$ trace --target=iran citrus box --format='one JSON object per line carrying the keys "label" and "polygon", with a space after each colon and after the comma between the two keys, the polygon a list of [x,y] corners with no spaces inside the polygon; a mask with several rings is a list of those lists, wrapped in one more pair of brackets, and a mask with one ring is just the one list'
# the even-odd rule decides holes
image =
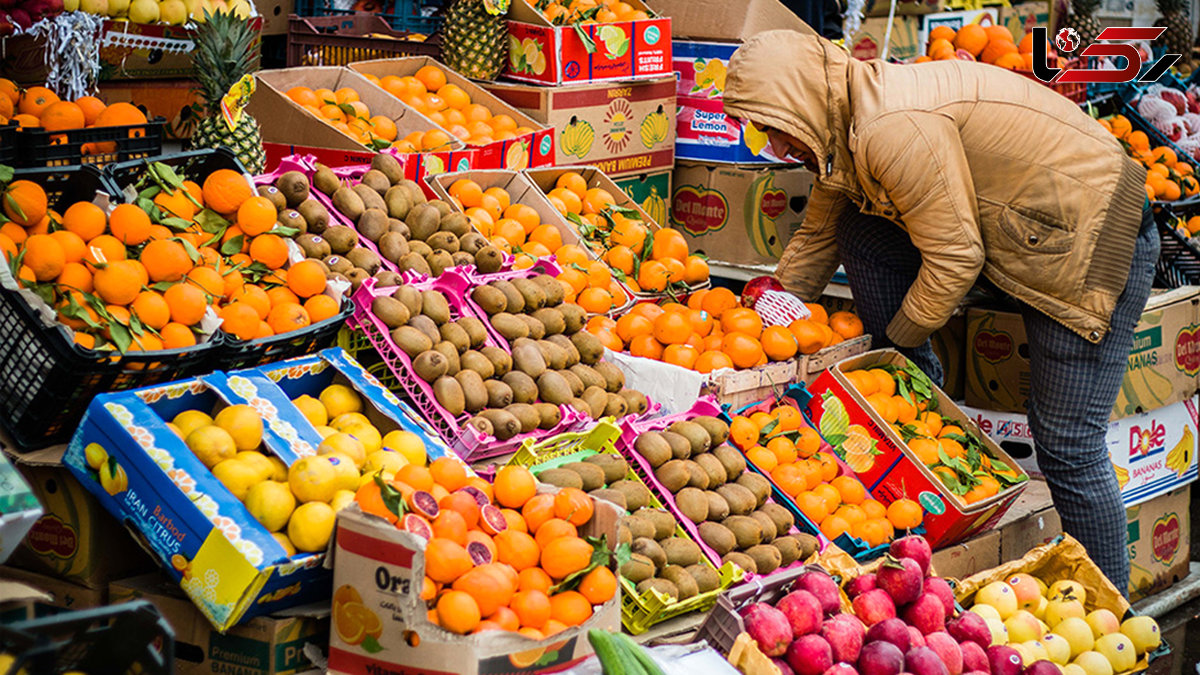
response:
{"label": "iran citrus box", "polygon": [[[895,350],[885,349],[872,351],[833,365],[808,387],[814,398],[809,403],[809,411],[821,434],[842,458],[847,459],[844,443],[851,440],[868,446],[869,465],[852,464],[859,478],[875,498],[886,504],[901,498],[915,499],[923,508],[925,537],[935,549],[964,540],[995,525],[1025,488],[1027,475],[1021,472],[1021,481],[990,497],[969,505],[947,489],[924,464],[917,460],[895,429],[877,413],[845,375],[849,371],[885,366],[906,368],[910,362]],[[1018,470],[1016,462],[979,429],[975,422],[940,389],[930,383],[931,401],[930,407],[978,438],[992,458]]]}

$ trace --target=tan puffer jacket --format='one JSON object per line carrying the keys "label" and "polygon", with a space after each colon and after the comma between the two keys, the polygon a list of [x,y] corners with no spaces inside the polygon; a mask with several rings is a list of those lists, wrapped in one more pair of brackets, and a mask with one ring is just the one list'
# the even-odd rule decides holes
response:
{"label": "tan puffer jacket", "polygon": [[954,60],[908,65],[856,61],[830,41],[789,31],[758,33],[737,50],[730,63],[723,103],[727,114],[788,133],[811,147],[820,165],[804,222],[787,246],[775,273],[786,288],[804,299],[817,297],[839,264],[834,233],[839,214],[852,202],[865,213],[886,217],[905,229],[922,255],[922,268],[886,333],[899,346],[915,346],[944,324],[981,272],[1007,293],[1045,312],[1089,341],[1099,342],[1108,331],[1111,313],[1125,285],[1145,199],[1145,169],[1126,156],[1117,140],[1068,99],[1027,78],[993,66]]}

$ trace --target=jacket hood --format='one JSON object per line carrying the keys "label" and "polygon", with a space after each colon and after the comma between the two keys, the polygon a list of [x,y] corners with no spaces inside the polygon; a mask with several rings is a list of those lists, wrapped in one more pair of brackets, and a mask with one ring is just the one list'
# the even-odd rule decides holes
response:
{"label": "jacket hood", "polygon": [[818,176],[826,181],[853,186],[853,165],[847,144],[850,113],[848,87],[851,70],[858,65],[847,52],[826,39],[787,30],[774,30],[757,34],[745,42],[731,57],[723,99],[726,114],[751,121],[757,126],[778,129],[804,142],[818,158]]}

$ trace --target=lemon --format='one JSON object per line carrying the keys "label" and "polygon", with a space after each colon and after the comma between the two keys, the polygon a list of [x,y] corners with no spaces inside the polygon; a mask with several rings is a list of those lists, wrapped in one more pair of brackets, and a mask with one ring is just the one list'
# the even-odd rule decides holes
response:
{"label": "lemon", "polygon": [[316,399],[306,394],[294,399],[293,403],[315,428],[328,425],[328,417],[325,407]]}
{"label": "lemon", "polygon": [[373,425],[369,424],[355,424],[341,430],[347,434],[358,440],[362,445],[366,454],[378,451],[382,448],[382,439],[378,430]]}
{"label": "lemon", "polygon": [[328,502],[338,488],[338,474],[329,458],[324,456],[314,456],[300,459],[291,466],[288,471],[288,484],[292,492],[300,502]]}
{"label": "lemon", "polygon": [[[334,489],[357,490],[361,477],[354,461],[345,454],[338,452],[332,452],[324,455],[329,461],[334,469],[336,476]],[[328,502],[332,498],[331,494],[330,499],[324,500]]]}
{"label": "lemon", "polygon": [[265,479],[260,474],[259,467],[237,459],[227,459],[220,462],[212,468],[213,475],[227,487],[237,500],[243,500],[251,487]]}
{"label": "lemon", "polygon": [[113,496],[128,489],[128,479],[125,470],[118,464],[110,458],[104,467],[98,471],[99,479],[103,489],[109,494]]}
{"label": "lemon", "polygon": [[297,551],[310,552],[323,551],[327,546],[332,535],[335,519],[335,512],[329,504],[315,501],[303,504],[296,509],[288,522],[287,531],[288,536]]}
{"label": "lemon", "polygon": [[398,452],[387,449],[374,452],[368,454],[365,463],[361,469],[364,473],[372,473],[382,470],[386,473],[394,473],[404,466],[410,463],[404,456]]}
{"label": "lemon", "polygon": [[322,391],[319,396],[320,401],[324,406],[330,419],[336,418],[340,415],[349,412],[360,412],[362,408],[362,401],[355,391],[344,385],[334,384]]}
{"label": "lemon", "polygon": [[321,426],[316,428],[317,431],[323,439],[328,437],[334,434],[338,433],[336,429],[328,426]]}
{"label": "lemon", "polygon": [[336,512],[341,510],[353,502],[355,498],[355,492],[350,490],[338,489],[330,503],[331,508]]}
{"label": "lemon", "polygon": [[257,449],[262,442],[263,426],[262,419],[258,412],[248,405],[231,405],[220,411],[215,418],[216,425],[226,430],[234,439],[238,451],[248,451]]}
{"label": "lemon", "polygon": [[[131,21],[135,23],[146,24],[150,24],[157,23],[160,18],[160,9],[158,4],[153,0],[134,0],[129,4],[128,14]],[[110,3],[110,12],[112,11],[112,7]]]}
{"label": "lemon", "polygon": [[171,422],[176,428],[181,438],[186,438],[196,429],[205,426],[212,425],[215,421],[207,414],[197,410],[187,410],[178,414]]}
{"label": "lemon", "polygon": [[274,481],[287,483],[288,477],[288,467],[282,460],[274,456],[268,456],[267,458],[272,466],[272,472],[270,479]]}
{"label": "lemon", "polygon": [[294,556],[297,552],[291,541],[284,532],[274,532],[271,534],[284,550],[288,557]]}
{"label": "lemon", "polygon": [[394,450],[404,456],[409,463],[424,467],[427,463],[427,454],[424,442],[418,435],[410,431],[398,429],[390,432],[383,437],[382,444],[383,448]]}
{"label": "lemon", "polygon": [[263,481],[252,486],[245,496],[244,503],[250,514],[264,526],[268,531],[275,532],[282,530],[286,525],[296,506],[296,499],[286,484],[270,481]]}
{"label": "lemon", "polygon": [[346,433],[339,432],[326,438],[320,445],[317,450],[318,455],[326,455],[332,453],[340,453],[350,458],[356,469],[364,464],[366,457],[366,451],[362,443],[354,437]]}
{"label": "lemon", "polygon": [[369,425],[370,421],[366,416],[359,412],[347,412],[332,418],[328,425],[337,431],[341,432],[345,431],[348,427],[366,424]]}
{"label": "lemon", "polygon": [[182,25],[186,20],[188,16],[188,9],[182,0],[165,0],[159,4],[160,14],[163,22],[174,25]]}
{"label": "lemon", "polygon": [[[260,480],[270,480],[274,479],[276,468],[269,458],[261,452],[249,451],[243,451],[236,454],[234,459],[245,463],[254,468]],[[286,467],[284,471],[286,477]]]}
{"label": "lemon", "polygon": [[89,467],[98,471],[108,459],[108,453],[102,446],[97,443],[90,443],[84,448],[85,459]]}
{"label": "lemon", "polygon": [[237,450],[234,440],[226,430],[214,425],[206,425],[191,432],[186,436],[185,443],[207,468],[213,469],[219,462],[232,458],[236,454]]}

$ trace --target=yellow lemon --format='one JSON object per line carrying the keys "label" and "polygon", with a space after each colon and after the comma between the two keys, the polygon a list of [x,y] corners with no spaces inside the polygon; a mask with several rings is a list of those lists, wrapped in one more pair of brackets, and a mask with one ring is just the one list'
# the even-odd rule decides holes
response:
{"label": "yellow lemon", "polygon": [[328,425],[337,431],[341,432],[352,426],[363,425],[369,425],[370,421],[366,416],[359,412],[350,412],[339,415],[331,420]]}
{"label": "yellow lemon", "polygon": [[180,436],[186,439],[195,429],[205,426],[211,425],[215,422],[209,415],[201,411],[195,410],[187,410],[178,414],[171,422],[178,430]]}
{"label": "yellow lemon", "polygon": [[334,469],[336,477],[335,482],[335,489],[357,490],[361,477],[354,461],[345,454],[338,452],[332,452],[325,455]]}
{"label": "yellow lemon", "polygon": [[333,508],[333,510],[336,512],[341,510],[350,504],[355,501],[355,492],[350,490],[340,489],[335,494],[329,505]]}
{"label": "yellow lemon", "polygon": [[314,501],[303,504],[294,511],[288,523],[287,530],[288,537],[297,551],[308,552],[316,552],[325,550],[332,535],[335,519],[335,510],[327,503]]}
{"label": "yellow lemon", "polygon": [[410,463],[401,453],[388,449],[384,449],[367,454],[365,465],[361,468],[364,473],[372,473],[382,470],[386,473],[394,473],[404,466]]}
{"label": "yellow lemon", "polygon": [[362,401],[358,394],[352,389],[344,385],[335,384],[328,387],[320,393],[319,399],[326,409],[329,418],[333,419],[346,412],[360,412],[362,408]]}
{"label": "yellow lemon", "polygon": [[89,467],[95,470],[99,470],[108,459],[108,453],[102,446],[97,443],[90,443],[84,448],[85,459]]}
{"label": "yellow lemon", "polygon": [[244,503],[250,514],[264,526],[268,531],[275,532],[282,530],[286,525],[296,506],[295,497],[285,484],[272,481],[263,481],[251,487],[245,497]]}
{"label": "yellow lemon", "polygon": [[263,424],[261,416],[251,406],[238,404],[226,407],[218,413],[215,419],[216,425],[226,430],[232,436],[239,451],[248,451],[257,449],[262,442]]}
{"label": "yellow lemon", "polygon": [[260,475],[258,467],[236,459],[228,459],[220,462],[212,468],[213,475],[227,487],[237,500],[243,500],[251,487],[264,480]]}
{"label": "yellow lemon", "polygon": [[323,439],[328,437],[339,432],[331,427],[327,426],[321,426],[316,428],[317,431]]}
{"label": "yellow lemon", "polygon": [[288,484],[292,492],[300,502],[328,502],[338,488],[338,474],[329,458],[325,456],[314,456],[303,458],[294,463],[288,470]]}
{"label": "yellow lemon", "polygon": [[328,424],[328,416],[324,405],[317,399],[305,394],[293,400],[293,403],[314,427],[320,427]]}
{"label": "yellow lemon", "polygon": [[171,422],[167,422],[166,425],[173,433],[182,439],[184,437],[180,429],[175,424]]}
{"label": "yellow lemon", "polygon": [[367,424],[355,424],[342,429],[342,432],[348,434],[359,441],[367,454],[378,451],[382,448],[382,439],[379,432],[373,425]]}
{"label": "yellow lemon", "polygon": [[98,471],[99,479],[103,489],[109,494],[114,496],[119,493],[125,491],[128,487],[128,479],[125,470],[116,462],[110,459],[102,469]]}
{"label": "yellow lemon", "polygon": [[424,442],[418,435],[410,431],[398,429],[390,432],[383,437],[382,447],[396,451],[405,457],[409,463],[424,467],[427,463],[427,454]]}
{"label": "yellow lemon", "polygon": [[214,425],[208,425],[195,429],[186,436],[185,443],[207,468],[213,469],[219,462],[232,458],[237,452],[235,441],[225,429]]}
{"label": "yellow lemon", "polygon": [[267,458],[272,466],[272,473],[270,477],[271,480],[279,482],[287,482],[288,478],[288,467],[282,460],[274,456],[268,456]]}
{"label": "yellow lemon", "polygon": [[[243,451],[237,453],[233,459],[243,462],[254,468],[260,480],[269,480],[273,479],[276,472],[276,467],[267,456],[260,452],[250,451]],[[286,478],[286,467],[283,474]]]}
{"label": "yellow lemon", "polygon": [[353,461],[355,468],[361,467],[366,459],[366,451],[362,443],[354,437],[346,433],[339,432],[324,439],[317,450],[318,455],[326,455],[332,453],[340,453],[348,457]]}
{"label": "yellow lemon", "polygon": [[297,552],[291,541],[284,532],[273,532],[272,535],[275,539],[285,551],[288,557],[294,556]]}

